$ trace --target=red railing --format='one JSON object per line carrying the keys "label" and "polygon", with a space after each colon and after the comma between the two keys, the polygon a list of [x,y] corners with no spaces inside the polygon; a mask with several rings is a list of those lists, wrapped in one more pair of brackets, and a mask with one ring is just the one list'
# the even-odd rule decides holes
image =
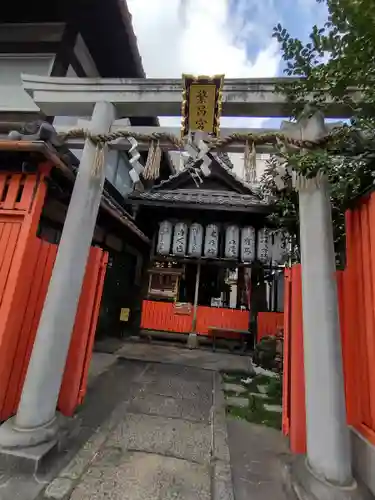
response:
{"label": "red railing", "polygon": [[[189,314],[180,314],[176,311],[173,303],[159,302],[144,300],[142,306],[141,328],[155,331],[159,331],[183,333],[191,333],[193,326],[193,307]],[[232,309],[198,306],[197,310],[196,333],[207,336],[209,327],[225,328],[239,330],[247,330],[249,325],[249,312]],[[228,332],[228,337],[233,337]]]}

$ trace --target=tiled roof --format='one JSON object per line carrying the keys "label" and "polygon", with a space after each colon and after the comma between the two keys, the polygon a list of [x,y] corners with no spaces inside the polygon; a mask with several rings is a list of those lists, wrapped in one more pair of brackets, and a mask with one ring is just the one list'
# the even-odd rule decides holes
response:
{"label": "tiled roof", "polygon": [[167,190],[149,191],[141,193],[133,193],[129,198],[134,200],[157,201],[172,203],[177,202],[204,205],[210,204],[218,206],[232,207],[263,206],[267,206],[256,196],[247,194],[243,194],[227,191],[222,191],[199,189],[177,189],[173,190]]}
{"label": "tiled roof", "polygon": [[[220,151],[218,152],[210,153],[216,162],[221,168],[241,186],[250,192],[253,188],[241,178],[234,173],[233,164],[230,159],[228,153]],[[161,189],[165,189],[171,183],[176,179],[183,176],[189,175],[187,167],[188,167],[195,163],[193,159],[189,159],[185,164],[185,168],[179,171],[152,187],[151,190],[154,191]]]}

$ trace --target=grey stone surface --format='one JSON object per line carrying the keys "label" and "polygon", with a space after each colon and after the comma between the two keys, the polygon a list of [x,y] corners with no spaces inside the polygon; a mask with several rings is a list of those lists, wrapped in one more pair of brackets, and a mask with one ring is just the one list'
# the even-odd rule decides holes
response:
{"label": "grey stone surface", "polygon": [[[46,486],[73,458],[77,452],[99,427],[103,432],[107,432],[105,424],[107,419],[112,420],[114,415],[121,416],[118,412],[122,402],[130,398],[137,379],[145,369],[145,364],[132,361],[127,361],[112,366],[110,370],[100,375],[89,389],[85,402],[67,429],[67,439],[59,449],[57,456],[54,455],[52,460],[44,465],[38,474],[20,474],[9,468],[0,468],[0,500],[33,500],[38,497]],[[122,380],[128,381],[125,385]]]}
{"label": "grey stone surface", "polygon": [[187,346],[190,349],[195,349],[199,347],[199,342],[198,335],[194,333],[191,333],[188,335]]}
{"label": "grey stone surface", "polygon": [[230,463],[226,462],[219,461],[215,462],[213,472],[214,479],[213,490],[213,500],[234,500],[234,495],[232,481],[232,477]]}
{"label": "grey stone surface", "polygon": [[264,403],[264,408],[266,411],[278,413],[282,413],[282,407],[281,405],[271,404]]}
{"label": "grey stone surface", "polygon": [[90,364],[88,378],[88,384],[92,384],[96,378],[110,368],[114,364],[117,362],[117,357],[113,354],[98,352],[93,352],[92,357]]}
{"label": "grey stone surface", "polygon": [[351,437],[352,449],[353,469],[356,477],[360,478],[368,487],[375,497],[375,476],[374,472],[375,468],[375,446],[371,443],[355,429],[351,426]]}
{"label": "grey stone surface", "polygon": [[250,393],[250,396],[252,396],[256,398],[264,399],[268,399],[268,395],[263,393]]}
{"label": "grey stone surface", "polygon": [[230,457],[228,443],[228,439],[226,417],[226,406],[221,376],[219,374],[215,374],[213,382],[213,409],[212,413],[213,433],[212,437],[213,441],[212,459],[215,463],[219,461],[228,465],[230,464]]}
{"label": "grey stone surface", "polygon": [[208,403],[212,403],[212,375],[208,372],[201,370],[194,370],[179,366],[155,364],[150,367],[139,380],[143,385],[142,390],[146,393],[151,393],[162,396],[183,399],[200,400]]}
{"label": "grey stone surface", "polygon": [[[36,445],[37,446],[25,446],[18,448],[0,449],[0,468],[15,471],[24,474],[30,473],[33,474],[39,471],[44,461],[49,459],[47,458],[55,452],[58,446],[58,442],[55,438],[53,441],[48,442]],[[12,427],[12,420],[9,420],[2,425]]]}
{"label": "grey stone surface", "polygon": [[249,406],[249,399],[245,397],[244,397],[231,396],[227,397],[227,403],[230,407],[231,406],[242,408],[245,408]]}
{"label": "grey stone surface", "polygon": [[267,386],[262,385],[258,385],[257,388],[259,392],[259,393],[264,394],[268,393],[267,392]]}
{"label": "grey stone surface", "polygon": [[74,480],[78,479],[84,472],[90,462],[91,462],[106,440],[108,436],[104,429],[99,432],[95,433],[85,444],[78,452],[65,468],[60,472],[60,477],[67,478]]}
{"label": "grey stone surface", "polygon": [[209,467],[174,458],[139,452],[125,452],[119,449],[113,449],[111,454],[106,450],[93,465],[71,496],[71,500],[100,500],[105,499],[120,500],[211,500],[210,472]]}
{"label": "grey stone surface", "polygon": [[[278,455],[287,449],[279,432],[237,420],[228,422],[239,426],[234,442],[228,440],[223,384],[219,373],[183,365],[121,361],[98,377],[81,412],[85,418],[79,432],[81,440],[86,435],[85,441],[64,464],[56,479],[44,493],[44,498],[60,500],[105,500],[193,499],[212,500],[253,500],[274,498],[284,500],[279,481]],[[25,481],[12,478],[12,489],[0,489],[0,500],[33,500],[37,490],[28,489]],[[232,476],[242,488],[234,497]],[[39,477],[38,481],[46,481],[49,477]],[[229,455],[228,441],[232,447]]]}
{"label": "grey stone surface", "polygon": [[224,386],[224,390],[234,392],[238,394],[241,394],[246,392],[246,388],[239,384],[229,383],[225,383]]}
{"label": "grey stone surface", "polygon": [[141,391],[129,404],[128,411],[132,413],[141,413],[150,414],[200,422],[208,422],[210,416],[211,402],[210,400],[202,398],[193,399],[168,397]]}
{"label": "grey stone surface", "polygon": [[210,426],[203,423],[196,423],[164,417],[136,414],[128,414],[124,421],[115,430],[108,440],[105,446],[114,446],[124,449],[150,452],[180,458],[200,463],[208,463],[210,458],[211,440],[211,431]]}
{"label": "grey stone surface", "polygon": [[216,371],[243,371],[244,373],[253,374],[254,372],[250,356],[237,356],[232,354],[215,352],[202,349],[192,350],[185,348],[167,345],[136,343],[127,343],[115,353],[121,358],[128,359],[135,359],[150,362],[172,364],[180,366],[201,368],[202,369]]}
{"label": "grey stone surface", "polygon": [[[156,364],[148,366],[136,379],[127,403],[123,402],[121,410],[115,410],[109,420],[100,428],[61,473],[58,479],[68,479],[75,482],[74,488],[69,490],[67,498],[77,500],[110,498],[116,500],[137,499],[174,499],[233,500],[233,494],[225,414],[225,402],[219,374],[181,366]],[[60,492],[58,482],[53,485]],[[113,429],[103,433],[104,428]]]}
{"label": "grey stone surface", "polygon": [[66,498],[68,494],[69,494],[73,487],[73,481],[67,478],[58,477],[52,481],[46,489],[45,493],[45,497],[48,498],[60,500]]}
{"label": "grey stone surface", "polygon": [[298,500],[373,500],[374,498],[370,491],[360,482],[353,481],[352,484],[345,487],[340,487],[329,483],[312,474],[306,464],[305,456],[297,456],[285,463],[284,474],[285,488],[289,495]]}
{"label": "grey stone surface", "polygon": [[268,500],[272,499],[285,500],[292,497],[287,497],[284,492],[283,470],[280,459],[288,455],[287,442],[279,431],[240,420],[228,418],[228,430],[233,482],[236,500]]}

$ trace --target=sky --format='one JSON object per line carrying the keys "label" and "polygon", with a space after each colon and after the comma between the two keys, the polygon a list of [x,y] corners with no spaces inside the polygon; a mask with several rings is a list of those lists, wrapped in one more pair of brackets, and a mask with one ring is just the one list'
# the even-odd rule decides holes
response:
{"label": "sky", "polygon": [[[227,78],[250,78],[283,76],[283,62],[277,41],[272,38],[272,29],[279,22],[294,36],[306,40],[314,24],[322,25],[326,18],[326,7],[312,0],[147,0],[127,0],[128,7],[132,15],[132,21],[147,78],[180,78],[182,73],[211,75],[224,73]],[[279,120],[259,118],[238,118],[222,117],[221,127],[279,127]],[[161,125],[169,125],[180,126],[179,118],[160,118]]]}

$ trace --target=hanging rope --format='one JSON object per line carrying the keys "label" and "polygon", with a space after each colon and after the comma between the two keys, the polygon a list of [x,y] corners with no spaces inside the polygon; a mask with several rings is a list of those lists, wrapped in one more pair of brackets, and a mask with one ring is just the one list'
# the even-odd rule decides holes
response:
{"label": "hanging rope", "polygon": [[[252,133],[246,134],[234,133],[228,136],[221,138],[216,138],[210,137],[205,141],[211,149],[223,149],[232,144],[242,144],[251,143],[255,147],[266,144],[275,145],[280,141],[292,146],[299,148],[312,149],[321,148],[333,143],[338,140],[348,137],[353,132],[347,127],[334,128],[329,134],[314,142],[291,138],[282,133],[276,133],[256,134]],[[185,142],[172,134],[162,133],[142,134],[126,130],[120,130],[106,134],[93,134],[89,131],[84,129],[74,129],[66,133],[57,134],[63,141],[73,138],[77,138],[88,139],[95,144],[99,143],[104,145],[119,139],[125,139],[132,137],[140,142],[152,143],[152,141],[164,141],[177,150],[184,150]]]}
{"label": "hanging rope", "polygon": [[106,147],[104,143],[99,143],[99,141],[96,145],[96,149],[95,153],[94,160],[91,167],[91,173],[93,178],[98,178],[101,176],[102,170],[104,167],[105,161],[104,148]]}
{"label": "hanging rope", "polygon": [[161,161],[162,153],[159,141],[152,140],[151,143],[147,158],[146,164],[144,170],[142,174],[144,179],[149,180],[154,180],[159,177]]}
{"label": "hanging rope", "polygon": [[256,179],[256,168],[257,164],[256,159],[256,149],[254,144],[247,141],[245,146],[244,161],[244,177],[246,182],[251,183],[255,183]]}

